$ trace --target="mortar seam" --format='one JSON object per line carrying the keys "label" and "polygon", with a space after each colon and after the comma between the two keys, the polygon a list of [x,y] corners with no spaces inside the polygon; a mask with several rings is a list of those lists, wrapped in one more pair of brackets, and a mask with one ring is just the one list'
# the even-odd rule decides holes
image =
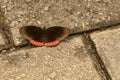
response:
{"label": "mortar seam", "polygon": [[[80,35],[81,34],[88,33],[88,34],[98,31],[104,31],[109,29],[120,28],[120,27],[114,27],[120,25],[120,23],[118,23],[116,24],[110,25],[98,28],[90,30],[79,32],[71,34],[68,36]],[[11,42],[12,45],[15,49],[19,49],[20,47],[20,49],[28,46],[28,44],[26,44],[19,46],[15,46],[14,41],[12,39],[13,45]],[[10,52],[8,51],[12,48],[8,48],[6,49],[2,49],[4,50],[8,50],[5,52]],[[9,32],[11,35],[10,29]],[[12,37],[9,38],[13,39]],[[0,54],[2,51],[1,49]],[[6,33],[5,33],[6,35],[8,34]],[[9,37],[6,38],[8,39]],[[9,45],[11,44],[7,44]],[[10,41],[10,40],[9,39],[9,41]],[[11,47],[11,46],[10,46],[10,47]]]}
{"label": "mortar seam", "polygon": [[112,80],[112,79],[103,61],[99,55],[97,51],[96,47],[93,41],[90,37],[90,34],[83,34],[82,37],[83,40],[82,40],[85,45],[85,48],[93,62],[95,67],[97,71],[101,77],[102,78],[105,80]]}

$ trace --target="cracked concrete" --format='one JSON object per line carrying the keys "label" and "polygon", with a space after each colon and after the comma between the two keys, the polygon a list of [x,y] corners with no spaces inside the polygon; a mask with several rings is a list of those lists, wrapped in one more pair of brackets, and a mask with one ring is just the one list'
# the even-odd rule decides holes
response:
{"label": "cracked concrete", "polygon": [[[0,0],[0,56],[0,79],[3,80],[118,80],[120,79],[119,75],[120,75],[119,65],[120,67],[119,59],[120,55],[119,54],[119,46],[120,46],[119,42],[120,20],[120,0],[71,0],[67,1],[63,0],[58,0],[60,1],[54,0],[51,1],[49,0]],[[57,46],[53,47],[35,47],[31,45],[26,41],[21,36],[19,32],[19,28],[27,25],[35,25],[43,28],[44,26],[47,28],[53,26],[64,26],[70,28],[71,35],[63,41]],[[6,45],[2,47],[1,45]],[[82,38],[86,37],[86,39]]]}

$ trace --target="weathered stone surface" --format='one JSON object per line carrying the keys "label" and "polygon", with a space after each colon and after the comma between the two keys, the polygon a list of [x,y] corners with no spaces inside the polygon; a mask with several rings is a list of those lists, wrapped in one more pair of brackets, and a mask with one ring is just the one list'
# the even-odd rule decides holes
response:
{"label": "weathered stone surface", "polygon": [[4,15],[3,17],[4,14],[2,10],[1,9],[1,4],[0,7],[0,47],[1,49],[1,45],[5,45],[5,42],[2,35],[2,29],[4,21]]}
{"label": "weathered stone surface", "polygon": [[1,5],[0,8],[0,45],[4,45],[5,44],[4,40],[2,36],[2,29],[1,28],[3,24],[4,19],[3,12],[1,10]]}
{"label": "weathered stone surface", "polygon": [[5,12],[6,22],[10,27],[12,31],[13,37],[16,45],[20,43],[20,41],[19,37],[20,37],[18,29],[22,26],[27,25],[36,25],[42,27],[44,26],[47,27],[55,26],[56,25],[69,27],[71,29],[71,33],[74,33],[87,30],[94,29],[100,27],[107,26],[105,25],[115,24],[120,22],[120,0],[72,0],[68,1],[60,0],[59,1],[55,0],[49,1],[51,0],[15,0],[11,1],[7,0],[1,0],[1,6],[2,8]]}
{"label": "weathered stone surface", "polygon": [[3,45],[5,45],[5,42],[2,36],[1,31],[0,29],[0,46]]}
{"label": "weathered stone surface", "polygon": [[4,27],[2,26],[4,22],[4,15],[3,17],[4,14],[2,10],[1,9],[1,4],[0,7],[0,27]]}
{"label": "weathered stone surface", "polygon": [[91,33],[91,37],[95,44],[97,48],[97,50],[100,56],[104,62],[109,72],[112,77],[113,80],[120,80],[120,36],[119,38],[120,34],[120,28],[116,29],[110,30],[108,30],[101,32],[97,32],[96,34],[96,32],[92,34]]}
{"label": "weathered stone surface", "polygon": [[62,42],[58,46],[54,47],[39,47],[28,49],[23,49],[18,51],[12,52],[8,54],[4,55],[0,55],[0,79],[3,80],[101,80],[100,77],[97,72],[92,63],[93,63],[84,48],[84,44],[82,43],[81,38],[80,36],[70,37],[69,39]]}

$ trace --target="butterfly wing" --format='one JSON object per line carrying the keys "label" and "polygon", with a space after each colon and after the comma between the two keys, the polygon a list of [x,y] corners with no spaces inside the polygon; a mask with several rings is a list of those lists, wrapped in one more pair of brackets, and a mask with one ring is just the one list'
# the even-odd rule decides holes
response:
{"label": "butterfly wing", "polygon": [[45,29],[41,29],[40,27],[32,26],[25,26],[20,28],[20,32],[23,36],[25,38],[29,40],[33,45],[38,46],[45,46],[43,45],[48,46],[54,46],[58,44],[60,44],[58,43],[69,35],[70,31],[68,28],[64,27],[57,26],[51,27],[47,29],[43,28]]}
{"label": "butterfly wing", "polygon": [[25,26],[20,28],[20,32],[23,36],[25,38],[29,40],[33,40],[41,42],[44,41],[42,39],[44,35],[44,33],[43,29],[39,28],[41,27],[31,26]]}
{"label": "butterfly wing", "polygon": [[68,36],[70,32],[71,31],[67,28],[66,27],[54,26],[55,27],[51,27],[46,30],[45,29],[45,33],[47,41],[45,42],[51,42],[57,40],[61,41],[62,40]]}

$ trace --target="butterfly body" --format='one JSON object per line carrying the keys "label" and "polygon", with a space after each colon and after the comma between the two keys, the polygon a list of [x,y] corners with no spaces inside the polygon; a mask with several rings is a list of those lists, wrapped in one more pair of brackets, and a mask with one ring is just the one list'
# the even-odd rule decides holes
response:
{"label": "butterfly body", "polygon": [[20,28],[20,32],[23,36],[24,37],[30,41],[30,43],[36,46],[54,46],[58,44],[59,44],[59,42],[68,36],[70,31],[68,28],[64,27],[57,26],[51,27],[47,29],[43,28],[45,29],[43,29],[39,27],[33,26],[25,26]]}

